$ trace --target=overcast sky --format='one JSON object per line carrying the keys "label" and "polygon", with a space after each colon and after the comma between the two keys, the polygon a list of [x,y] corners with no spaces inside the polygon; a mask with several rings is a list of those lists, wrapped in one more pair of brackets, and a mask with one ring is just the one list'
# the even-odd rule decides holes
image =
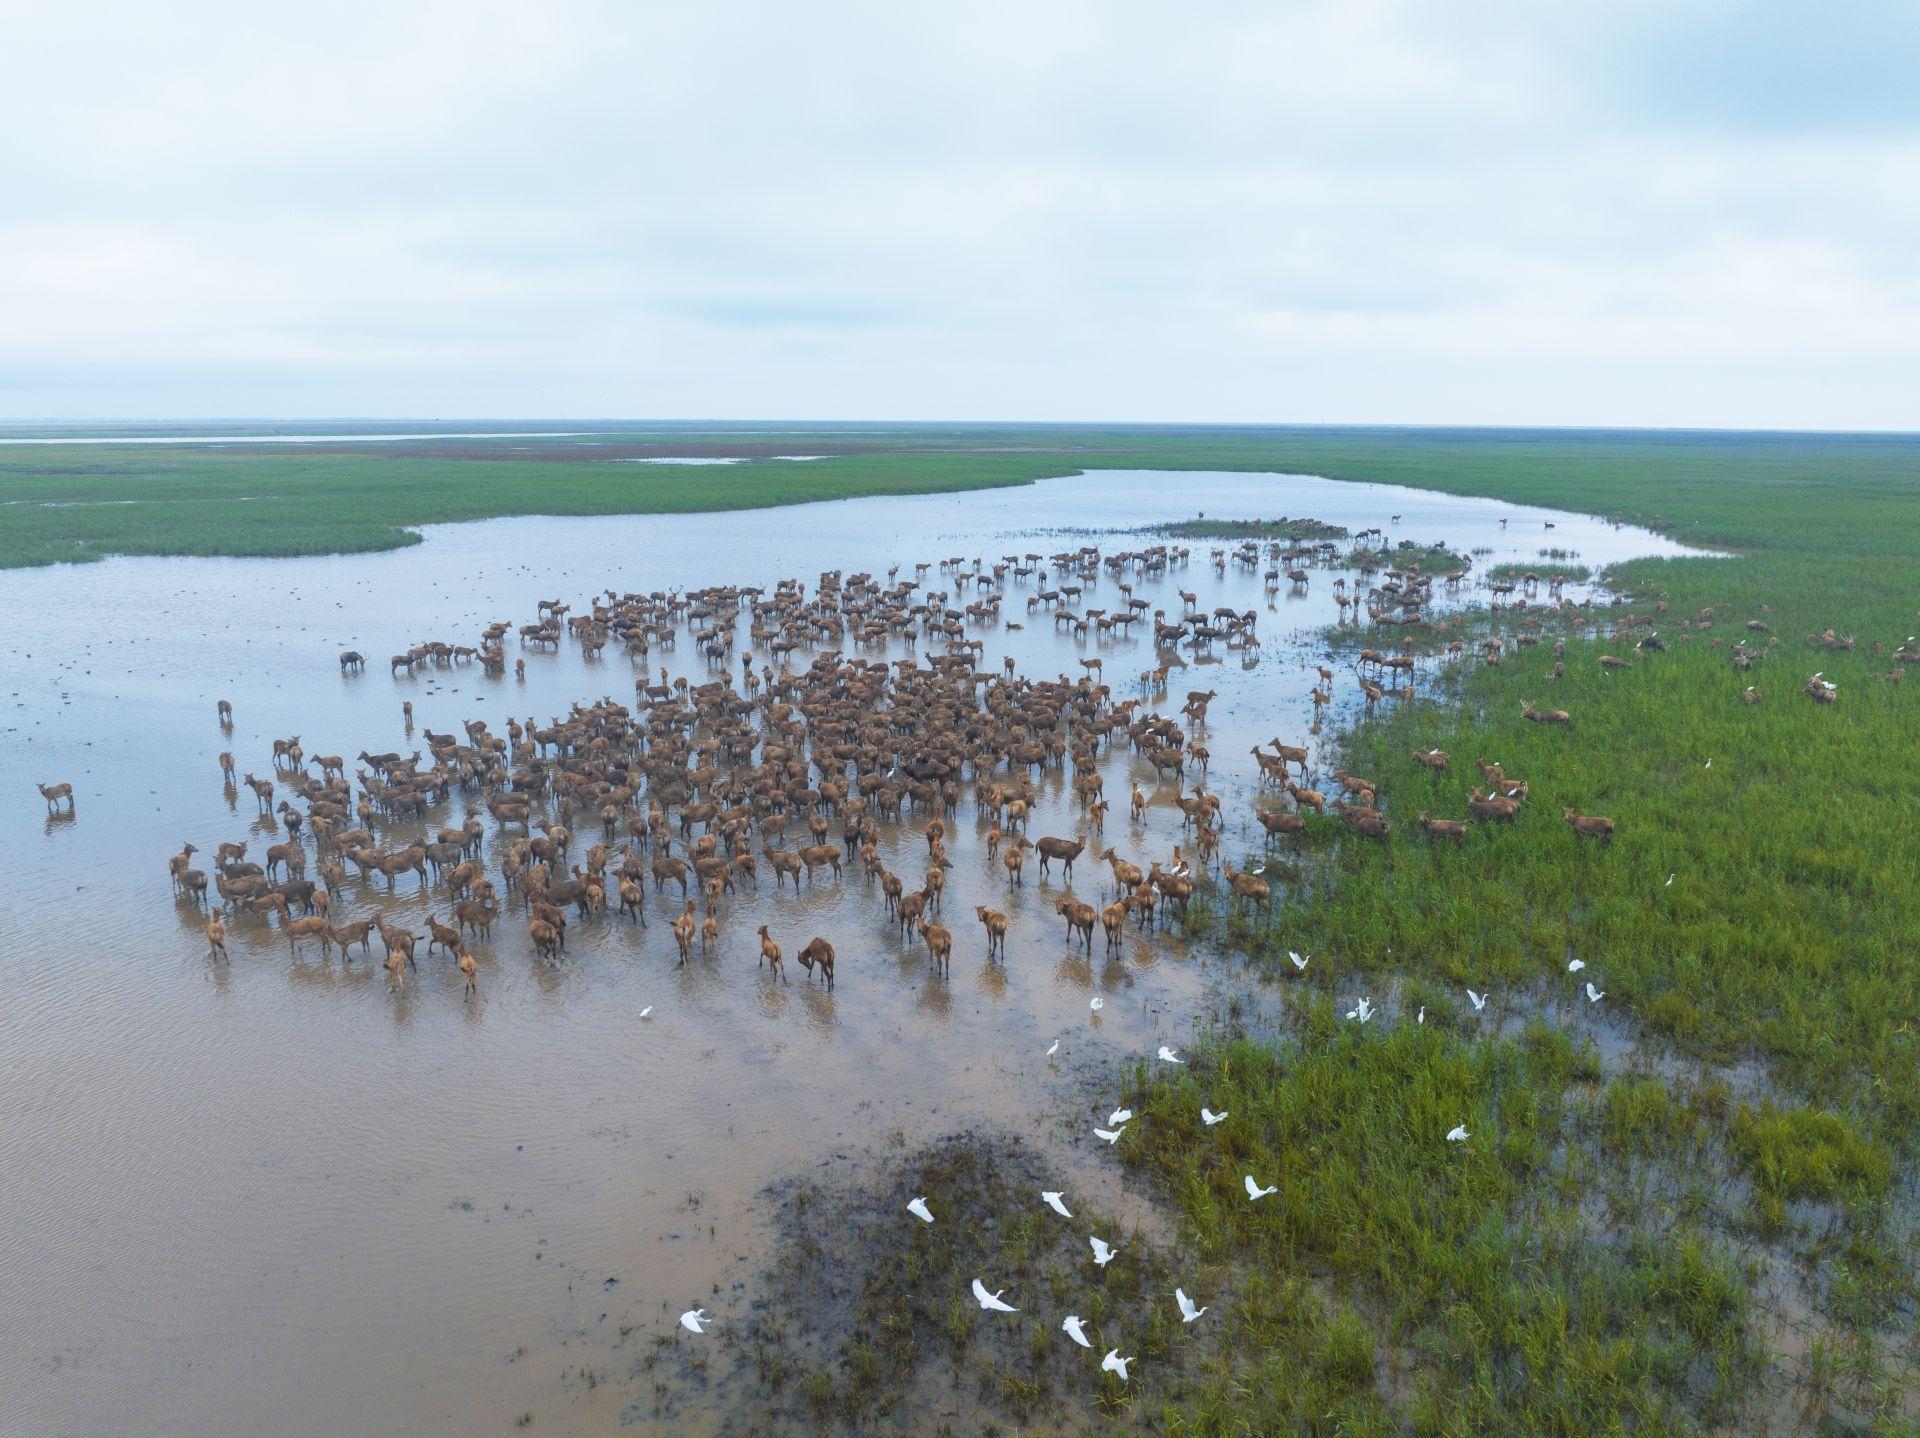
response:
{"label": "overcast sky", "polygon": [[647,3],[113,4],[0,0],[0,416],[920,417],[1920,428],[1920,7],[1897,0],[1803,4],[1534,0],[949,4]]}

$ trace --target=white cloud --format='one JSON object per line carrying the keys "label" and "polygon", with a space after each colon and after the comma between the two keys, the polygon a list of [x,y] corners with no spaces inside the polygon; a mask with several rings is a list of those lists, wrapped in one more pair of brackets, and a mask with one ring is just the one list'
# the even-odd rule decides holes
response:
{"label": "white cloud", "polygon": [[1810,10],[1701,5],[1433,6],[1370,0],[1301,4],[828,5],[347,5],[305,11],[189,2],[176,7],[32,6],[7,15],[0,76],[0,414],[206,413],[1065,418],[1914,426],[1920,383],[1920,121],[1907,88],[1883,82],[1916,58],[1912,29],[1869,7],[1840,6],[1798,70]]}

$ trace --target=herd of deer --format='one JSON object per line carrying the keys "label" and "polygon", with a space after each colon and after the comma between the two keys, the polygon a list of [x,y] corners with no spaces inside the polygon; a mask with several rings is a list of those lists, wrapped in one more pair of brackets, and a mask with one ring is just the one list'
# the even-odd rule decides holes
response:
{"label": "herd of deer", "polygon": [[[952,558],[911,575],[823,572],[816,583],[596,595],[583,615],[549,599],[520,642],[624,647],[642,670],[631,705],[606,698],[545,723],[510,718],[499,736],[475,719],[458,734],[424,732],[426,752],[359,753],[352,778],[341,755],[308,755],[298,735],[273,742],[272,779],[242,776],[264,816],[278,816],[289,836],[250,862],[245,842],[219,844],[210,874],[194,866],[192,843],[168,860],[175,892],[213,907],[205,929],[210,953],[221,960],[236,916],[277,916],[291,953],[309,942],[348,961],[378,933],[395,986],[424,954],[444,950],[475,994],[478,965],[469,942],[488,939],[503,910],[518,906],[536,955],[560,963],[572,924],[647,923],[647,899],[674,885],[682,910],[670,923],[682,965],[718,947],[729,897],[770,873],[776,890],[842,881],[849,866],[880,894],[901,942],[922,945],[934,972],[949,971],[954,939],[941,920],[957,815],[968,804],[984,831],[984,858],[1017,893],[1029,864],[1068,885],[1091,843],[1112,877],[1111,897],[1097,906],[1068,893],[1053,905],[1069,941],[1091,955],[1096,925],[1117,953],[1128,929],[1153,930],[1162,910],[1180,915],[1220,855],[1224,826],[1220,797],[1204,788],[1209,689],[1189,692],[1177,718],[1113,693],[1094,667],[1052,680],[985,668],[975,628],[1001,621],[1008,583],[1039,577],[1024,606],[1077,626],[1124,627],[1150,611],[1161,665],[1142,686],[1160,690],[1180,648],[1256,644],[1254,613],[1204,612],[1191,589],[1174,621],[1132,591],[1187,564],[1186,549],[1161,545],[1104,554],[1097,546],[991,564]],[[1308,787],[1309,749],[1275,740],[1251,750],[1261,786],[1281,790],[1291,806],[1253,808],[1267,840],[1302,837],[1316,815],[1383,843],[1391,832],[1376,783],[1340,770],[1321,788]],[[1107,810],[1102,758],[1126,746],[1141,769],[1174,779],[1184,838],[1166,862],[1136,863],[1100,839]],[[1474,822],[1511,822],[1529,797],[1529,784],[1483,761],[1463,819],[1416,816],[1425,836],[1462,843]],[[352,869],[362,885],[411,880],[436,902],[424,936],[389,922],[384,908],[351,923],[338,912]],[[1367,609],[1412,625],[1430,601],[1430,582],[1412,568],[1368,589]],[[1073,837],[1027,834],[1048,771],[1059,771],[1083,816]],[[894,871],[882,856],[882,824],[920,826],[927,860],[916,878]],[[494,624],[478,646],[418,645],[416,662],[495,661],[510,625]],[[1261,909],[1274,897],[1267,878],[1220,859],[1218,871],[1232,903]],[[706,657],[712,678],[696,684],[650,662],[685,637]],[[1267,546],[1268,581],[1305,582],[1317,548]],[[975,904],[989,963],[1004,962],[1012,919],[1004,909]],[[835,946],[817,935],[794,952],[809,980],[835,985]],[[1417,657],[1363,649],[1356,662],[1383,674],[1412,675]],[[783,945],[759,925],[760,967],[785,984]],[[1574,834],[1608,840],[1612,821],[1562,809]],[[420,831],[458,790],[468,813],[457,826]],[[1118,591],[1117,608],[1070,609],[1105,579]],[[1215,566],[1260,564],[1260,543],[1214,552]],[[1570,713],[1524,705],[1523,719],[1565,728]],[[1129,814],[1139,822],[1155,799],[1132,782]],[[485,870],[489,822],[496,838],[499,884]],[[1450,756],[1428,748],[1413,757],[1438,774]],[[65,784],[40,787],[50,807],[73,801]],[[892,643],[908,653],[891,661],[860,653]],[[1365,696],[1399,693],[1361,679]],[[230,786],[235,760],[220,756]]]}

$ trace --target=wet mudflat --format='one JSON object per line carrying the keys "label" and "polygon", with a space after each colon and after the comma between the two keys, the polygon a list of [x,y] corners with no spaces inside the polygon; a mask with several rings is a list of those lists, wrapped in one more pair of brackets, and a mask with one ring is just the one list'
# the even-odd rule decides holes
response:
{"label": "wet mudflat", "polygon": [[[631,1372],[684,1308],[703,1302],[723,1324],[746,1322],[774,1235],[766,1190],[981,1128],[1020,1133],[1090,1202],[1146,1222],[1087,1128],[1108,1065],[1183,1039],[1216,990],[1207,959],[1176,936],[1130,934],[1118,960],[1069,947],[1053,900],[1111,896],[1101,843],[1144,865],[1184,841],[1173,786],[1117,744],[1101,765],[1112,811],[1094,835],[1059,769],[1045,771],[1030,834],[1091,837],[1072,877],[1010,889],[969,804],[951,824],[946,921],[956,936],[952,978],[935,979],[859,872],[776,895],[771,873],[725,901],[717,950],[675,968],[676,890],[650,895],[645,930],[610,916],[573,928],[564,965],[536,961],[515,908],[479,944],[479,998],[438,953],[395,995],[375,959],[296,958],[265,920],[235,919],[228,966],[206,961],[201,914],[171,897],[166,856],[247,837],[258,851],[287,837],[245,788],[223,790],[216,754],[270,778],[272,739],[299,734],[309,754],[412,749],[471,718],[549,721],[577,702],[633,699],[637,669],[625,656],[525,651],[526,677],[487,678],[470,666],[389,677],[385,657],[427,638],[469,644],[490,620],[531,621],[538,598],[739,584],[891,566],[1154,542],[1133,527],[1193,516],[1304,516],[1473,551],[1478,569],[1560,548],[1588,566],[1679,549],[1652,535],[1495,503],[1291,477],[1101,473],[1021,489],[727,514],[500,521],[436,530],[411,551],[315,560],[135,560],[0,574],[0,605],[23,620],[0,666],[0,738],[15,791],[0,816],[11,881],[0,901],[9,1001],[0,1017],[0,1196],[13,1238],[0,1249],[0,1382],[17,1431],[335,1432],[506,1426],[526,1412],[546,1431],[722,1431],[732,1410],[725,1386],[662,1417],[638,1402]],[[1158,707],[1176,715],[1186,691],[1211,689],[1208,784],[1222,796],[1229,857],[1259,849],[1253,744],[1307,739],[1320,631],[1336,619],[1330,569],[1269,596],[1256,569],[1212,566],[1209,541],[1190,540],[1191,559],[1135,591],[1176,616],[1180,591],[1259,616],[1260,647],[1186,656]],[[1155,661],[1149,639],[1074,640],[1026,603],[1030,582],[1009,585],[1000,627],[978,627],[983,670],[1075,679],[1093,656],[1119,699]],[[762,922],[792,951],[817,932],[839,949],[838,988],[771,984],[755,964]],[[419,932],[447,900],[406,877],[350,884],[335,921],[385,914]],[[925,865],[924,818],[882,829],[887,864],[911,878]],[[986,965],[976,902],[1012,916],[1006,965]],[[716,676],[685,638],[648,662],[697,684]],[[47,820],[28,785],[57,778],[74,783],[76,816]],[[334,656],[348,646],[370,657],[365,674],[341,676]],[[457,823],[479,798],[457,795],[426,824]],[[1133,780],[1157,800],[1137,825],[1126,814]],[[217,698],[235,705],[231,734],[214,723]]]}

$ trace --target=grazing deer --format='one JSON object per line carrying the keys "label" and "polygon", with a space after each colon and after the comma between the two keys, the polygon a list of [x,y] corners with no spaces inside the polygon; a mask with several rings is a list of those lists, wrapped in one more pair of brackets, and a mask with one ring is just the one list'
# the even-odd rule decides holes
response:
{"label": "grazing deer", "polygon": [[1270,888],[1265,879],[1236,870],[1230,862],[1223,866],[1224,873],[1235,896],[1249,907],[1266,907],[1270,900]]}
{"label": "grazing deer", "polygon": [[1611,819],[1597,816],[1584,816],[1576,814],[1571,808],[1563,808],[1563,818],[1577,835],[1605,839],[1611,839],[1615,825]]}
{"label": "grazing deer", "polygon": [[807,973],[810,984],[817,968],[825,982],[830,993],[834,987],[835,953],[833,945],[823,938],[815,937],[799,950],[795,956],[796,960]]}

